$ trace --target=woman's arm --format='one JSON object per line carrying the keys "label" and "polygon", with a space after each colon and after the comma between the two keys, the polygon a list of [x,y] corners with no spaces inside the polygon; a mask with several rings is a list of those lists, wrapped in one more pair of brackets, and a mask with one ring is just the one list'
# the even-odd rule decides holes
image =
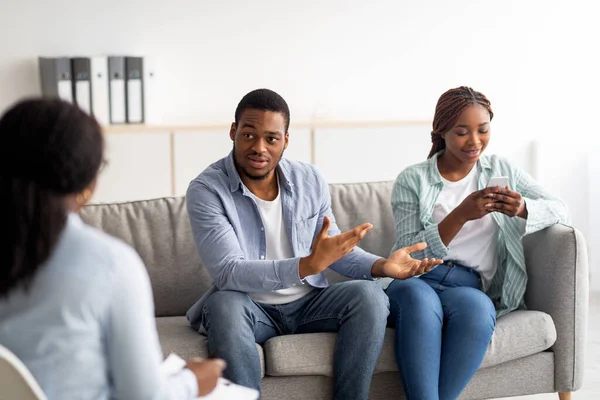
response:
{"label": "woman's arm", "polygon": [[394,185],[392,193],[392,205],[395,221],[396,240],[393,251],[416,244],[420,242],[426,242],[428,247],[422,251],[412,253],[412,256],[417,259],[428,258],[436,258],[441,259],[447,255],[448,249],[440,236],[438,224],[432,224],[426,227],[421,224],[420,216],[419,197],[416,191],[414,181],[405,177],[405,174],[400,174]]}
{"label": "woman's arm", "polygon": [[198,390],[196,376],[188,369],[184,369],[179,373],[167,378],[162,375],[159,368],[163,358],[158,338],[154,316],[154,308],[150,282],[145,267],[137,254],[127,247],[118,253],[112,284],[112,293],[107,293],[110,299],[110,306],[107,324],[105,328],[109,375],[113,385],[112,399],[193,399],[197,397]]}

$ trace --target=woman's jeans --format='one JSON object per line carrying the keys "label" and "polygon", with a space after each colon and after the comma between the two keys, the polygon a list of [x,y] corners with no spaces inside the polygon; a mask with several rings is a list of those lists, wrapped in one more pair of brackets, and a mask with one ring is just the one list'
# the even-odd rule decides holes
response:
{"label": "woman's jeans", "polygon": [[496,313],[492,302],[487,295],[480,290],[480,278],[477,272],[449,261],[435,268],[422,276],[405,280],[394,280],[386,290],[390,300],[390,314],[388,318],[388,325],[395,328],[395,350],[397,363],[406,395],[409,400],[445,400],[456,399],[475,373],[482,361],[494,330],[496,319]]}

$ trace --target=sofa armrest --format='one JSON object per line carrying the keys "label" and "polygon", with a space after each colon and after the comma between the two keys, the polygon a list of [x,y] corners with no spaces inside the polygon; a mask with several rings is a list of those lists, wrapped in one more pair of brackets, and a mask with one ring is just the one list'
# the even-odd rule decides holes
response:
{"label": "sofa armrest", "polygon": [[557,340],[551,349],[554,353],[555,375],[555,388],[557,392],[570,392],[581,388],[584,369],[584,353],[589,301],[589,280],[587,250],[584,237],[579,231],[566,225],[558,224],[525,237],[523,240],[528,278],[528,282],[525,298],[526,306],[530,309],[546,312],[552,317],[557,331]]}

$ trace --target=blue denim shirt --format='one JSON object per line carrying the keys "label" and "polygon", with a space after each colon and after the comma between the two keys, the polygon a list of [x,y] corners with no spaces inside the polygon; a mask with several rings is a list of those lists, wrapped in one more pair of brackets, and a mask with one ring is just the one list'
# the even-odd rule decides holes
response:
{"label": "blue denim shirt", "polygon": [[[232,152],[228,156],[211,165],[191,182],[187,191],[186,202],[193,235],[201,259],[214,281],[213,287],[187,311],[187,318],[195,329],[200,330],[203,305],[208,296],[218,290],[229,290],[250,293],[273,291],[301,284],[299,273],[299,259],[310,254],[313,240],[322,227],[324,216],[328,216],[332,222],[328,234],[332,236],[340,233],[331,210],[331,200],[328,185],[314,166],[282,158],[277,168],[282,199],[285,226],[295,258],[280,260],[266,260],[266,234],[257,206],[250,192],[242,182],[234,164]],[[379,257],[356,247],[352,252],[329,267],[337,272],[348,277],[359,279],[372,279],[371,267]],[[319,288],[328,287],[328,282],[322,272],[305,278],[306,283]]]}

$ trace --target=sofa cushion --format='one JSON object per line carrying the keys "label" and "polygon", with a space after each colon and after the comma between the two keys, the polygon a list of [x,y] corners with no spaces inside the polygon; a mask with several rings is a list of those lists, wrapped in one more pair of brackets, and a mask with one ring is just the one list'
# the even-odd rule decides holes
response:
{"label": "sofa cushion", "polygon": [[373,229],[361,240],[360,247],[369,252],[384,257],[388,257],[395,241],[395,226],[391,202],[392,181],[380,182],[361,183],[347,184],[335,184],[329,185],[332,204],[332,210],[338,226],[342,232],[349,230],[367,221],[373,225]]}
{"label": "sofa cushion", "polygon": [[141,257],[149,273],[154,297],[156,316],[183,316],[187,310],[212,284],[212,280],[201,262],[193,241],[184,199],[183,197],[121,203],[90,205],[81,210],[81,217],[87,223],[97,227],[133,246]]}
{"label": "sofa cushion", "polygon": [[500,318],[497,323],[493,337],[481,367],[483,368],[513,360],[537,353],[548,349],[553,345],[557,338],[555,326],[551,316],[543,312],[535,311],[518,310],[510,313]]}
{"label": "sofa cushion", "polygon": [[[193,330],[185,317],[158,317],[156,321],[160,342],[164,357],[168,356],[170,353],[174,353],[186,360],[195,357],[207,358],[208,354],[207,341],[206,337]],[[260,359],[261,367],[261,376],[265,376],[265,361],[262,347],[256,344]]]}
{"label": "sofa cushion", "polygon": [[[481,367],[488,367],[541,352],[551,347],[556,339],[556,331],[551,317],[547,314],[537,311],[515,311],[499,319],[495,331]],[[336,335],[332,333],[320,333],[316,334],[286,335],[273,338],[266,342],[264,347],[267,369],[266,374],[272,376],[309,375],[319,375],[332,376],[333,370],[333,355],[336,339]],[[375,373],[397,371],[394,353],[394,329],[387,328],[381,356],[376,367]]]}
{"label": "sofa cushion", "polygon": [[[312,333],[308,334],[284,335],[269,339],[264,345],[264,349],[267,366],[267,376],[317,375],[333,376],[333,351],[336,343],[337,335],[333,333]],[[397,370],[395,364],[393,345],[394,329],[387,328],[384,340],[383,351],[376,367],[375,373]],[[385,349],[393,350],[388,353]]]}

